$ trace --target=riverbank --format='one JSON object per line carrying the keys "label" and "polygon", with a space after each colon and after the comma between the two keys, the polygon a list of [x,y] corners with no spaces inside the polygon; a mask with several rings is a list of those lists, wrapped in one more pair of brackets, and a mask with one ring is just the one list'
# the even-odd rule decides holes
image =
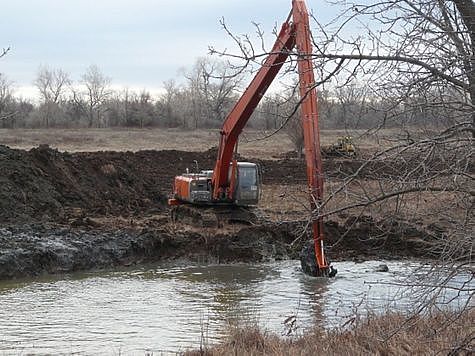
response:
{"label": "riverbank", "polygon": [[186,353],[187,356],[248,355],[266,355],[270,356],[297,355],[430,355],[438,354],[451,355],[472,355],[475,351],[474,330],[475,310],[468,308],[463,312],[459,313],[439,312],[432,315],[407,317],[401,314],[395,313],[379,316],[373,316],[361,320],[355,319],[350,321],[346,327],[335,330],[324,330],[318,328],[302,336],[294,338],[283,338],[263,332],[256,328],[237,328],[230,330],[229,335],[225,341],[216,346]]}
{"label": "riverbank", "polygon": [[[297,259],[304,243],[310,238],[304,222],[264,223],[250,226],[244,225],[235,225],[224,228],[200,228],[177,226],[162,215],[124,219],[112,221],[83,219],[78,226],[50,224],[44,223],[3,226],[0,230],[0,280],[50,274],[64,273],[133,265],[144,263],[185,259],[195,262],[206,263],[263,262],[275,260]],[[328,255],[335,261],[349,260],[360,261],[375,259],[434,258],[431,254],[435,231],[429,232],[418,229],[415,225],[402,221],[374,221],[368,217],[355,223],[353,218],[342,224],[335,221],[327,221],[325,227]]]}

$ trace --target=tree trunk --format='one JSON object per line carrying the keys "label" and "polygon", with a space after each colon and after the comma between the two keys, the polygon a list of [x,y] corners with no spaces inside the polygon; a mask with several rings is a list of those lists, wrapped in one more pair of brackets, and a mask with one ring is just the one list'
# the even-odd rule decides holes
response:
{"label": "tree trunk", "polygon": [[472,137],[475,137],[475,71],[475,2],[472,0],[453,0],[456,6],[469,33],[470,37],[471,45],[471,49],[470,68],[467,74],[469,83],[469,91],[472,108]]}

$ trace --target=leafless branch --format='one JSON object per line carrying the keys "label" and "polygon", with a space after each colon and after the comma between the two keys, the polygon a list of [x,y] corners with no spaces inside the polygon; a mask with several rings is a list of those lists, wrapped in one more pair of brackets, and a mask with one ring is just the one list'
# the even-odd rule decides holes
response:
{"label": "leafless branch", "polygon": [[10,50],[12,48],[8,47],[7,48],[3,48],[0,52],[0,58],[4,57]]}

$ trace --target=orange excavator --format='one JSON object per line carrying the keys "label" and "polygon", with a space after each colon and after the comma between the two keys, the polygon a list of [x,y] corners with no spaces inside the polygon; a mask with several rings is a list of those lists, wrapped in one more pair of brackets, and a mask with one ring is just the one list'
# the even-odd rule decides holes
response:
{"label": "orange excavator", "polygon": [[308,12],[304,0],[293,0],[291,12],[282,27],[271,52],[224,122],[221,132],[217,158],[214,169],[193,173],[188,172],[174,178],[173,197],[169,201],[170,205],[189,204],[207,206],[239,206],[244,207],[257,205],[260,194],[260,177],[257,165],[249,162],[238,162],[236,158],[237,143],[240,134],[268,88],[294,49],[296,49],[299,76],[301,115],[304,137],[306,167],[311,209],[315,214],[312,219],[313,242],[311,246],[310,262],[307,254],[301,257],[303,272],[316,276],[332,276],[337,272],[328,265],[323,246],[324,234],[322,216],[318,214],[323,198],[323,178],[317,107],[317,98],[312,61],[312,46]]}

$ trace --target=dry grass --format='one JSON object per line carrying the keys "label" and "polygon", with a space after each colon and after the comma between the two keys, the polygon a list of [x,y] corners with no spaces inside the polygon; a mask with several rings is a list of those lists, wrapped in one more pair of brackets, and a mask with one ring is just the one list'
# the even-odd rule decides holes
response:
{"label": "dry grass", "polygon": [[374,316],[362,321],[356,321],[350,328],[327,331],[320,329],[316,329],[300,337],[291,339],[285,339],[260,331],[256,328],[231,329],[228,338],[218,345],[205,350],[189,352],[187,356],[204,355],[210,356],[219,355],[344,355],[468,355],[475,353],[474,339],[475,335],[475,311],[469,309],[461,315],[450,313],[444,313],[423,317],[418,316],[410,318],[405,317],[399,314],[390,314],[378,317]]}
{"label": "dry grass", "polygon": [[211,142],[217,142],[218,131],[192,131],[180,132],[176,130],[146,129],[17,129],[13,130],[3,129],[0,133],[0,144],[5,144],[15,148],[28,149],[42,144],[46,144],[62,151],[76,152],[81,151],[130,151],[174,149],[196,151],[207,150],[212,146]]}
{"label": "dry grass", "polygon": [[[446,192],[417,192],[403,195],[404,197],[388,199],[364,208],[354,208],[331,216],[331,220],[345,220],[350,215],[358,215],[362,213],[373,216],[377,220],[389,215],[411,220],[417,219],[422,223],[429,223],[440,220],[442,216],[458,219],[462,218],[465,211],[463,207],[457,204],[458,198],[456,193]],[[271,219],[277,221],[304,219],[309,216],[309,208],[307,188],[305,184],[296,184],[292,185],[263,185],[263,193],[258,207]],[[333,196],[325,207],[325,212],[331,212],[365,200],[365,194],[361,187],[375,195],[380,194],[380,188],[385,184],[374,180],[359,181],[349,185],[341,192],[334,194],[341,185],[340,181],[335,180],[325,182],[325,196]],[[384,188],[389,190],[389,186]]]}
{"label": "dry grass", "polygon": [[[106,150],[115,151],[164,150],[171,149],[193,151],[204,151],[219,144],[219,130],[198,130],[186,131],[174,129],[155,129],[13,129],[0,129],[0,144],[4,144],[14,148],[29,149],[44,143],[63,151],[75,152],[80,151],[102,151]],[[279,133],[265,140],[255,140],[265,136],[265,132],[254,130],[247,130],[240,136],[239,151],[247,157],[271,158],[293,150],[292,143],[284,133]],[[329,145],[336,142],[337,138],[348,133],[342,130],[324,130],[321,134],[323,145]],[[385,144],[375,138],[356,139],[356,144],[365,151],[370,151]],[[394,131],[386,130],[380,134],[390,137],[394,136]],[[363,134],[363,131],[357,131],[352,133],[355,138]]]}

